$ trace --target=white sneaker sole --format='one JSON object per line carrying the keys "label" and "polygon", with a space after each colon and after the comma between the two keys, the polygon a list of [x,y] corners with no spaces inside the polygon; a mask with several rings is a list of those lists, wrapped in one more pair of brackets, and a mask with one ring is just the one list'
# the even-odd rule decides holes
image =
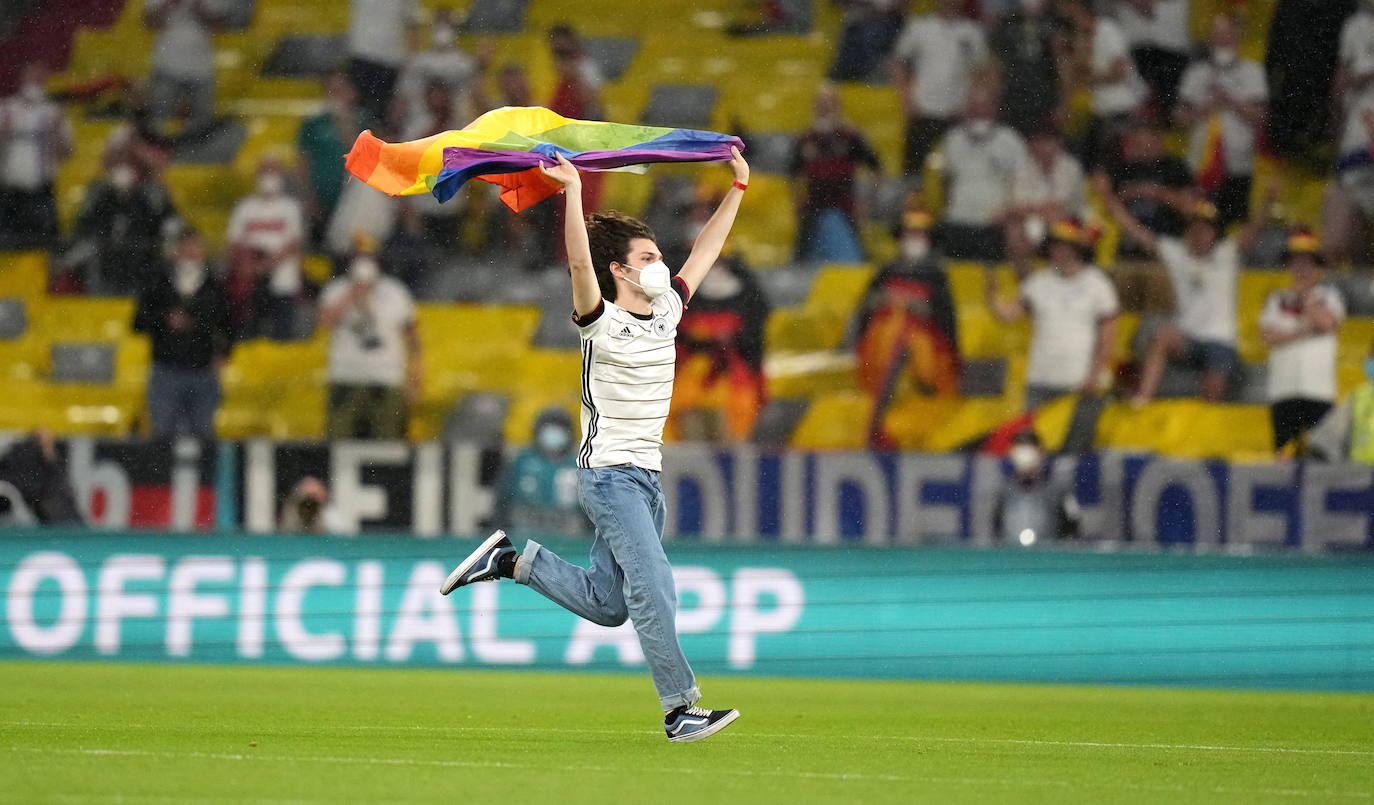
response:
{"label": "white sneaker sole", "polygon": [[450,573],[438,591],[443,595],[447,595],[459,586],[461,580],[476,564],[480,559],[498,543],[507,537],[503,530],[498,530],[491,535],[471,554]]}
{"label": "white sneaker sole", "polygon": [[738,710],[734,710],[727,715],[707,728],[679,736],[668,738],[673,742],[692,742],[702,740],[711,736],[722,730],[738,719],[740,714]]}

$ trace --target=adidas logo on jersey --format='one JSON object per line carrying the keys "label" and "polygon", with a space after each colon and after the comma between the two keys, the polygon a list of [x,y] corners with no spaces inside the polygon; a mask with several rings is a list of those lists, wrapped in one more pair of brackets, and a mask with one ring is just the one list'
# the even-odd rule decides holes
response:
{"label": "adidas logo on jersey", "polygon": [[626,337],[631,337],[633,334],[631,330],[628,326],[624,326],[618,334],[619,336]]}

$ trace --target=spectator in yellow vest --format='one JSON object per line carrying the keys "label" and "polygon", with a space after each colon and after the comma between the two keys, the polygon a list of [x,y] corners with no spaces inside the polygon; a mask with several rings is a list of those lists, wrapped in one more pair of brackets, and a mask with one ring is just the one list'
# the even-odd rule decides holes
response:
{"label": "spectator in yellow vest", "polygon": [[1343,404],[1330,413],[1309,435],[1310,448],[1331,461],[1346,461],[1367,465],[1374,465],[1374,344],[1372,344],[1363,364],[1366,381],[1352,391]]}

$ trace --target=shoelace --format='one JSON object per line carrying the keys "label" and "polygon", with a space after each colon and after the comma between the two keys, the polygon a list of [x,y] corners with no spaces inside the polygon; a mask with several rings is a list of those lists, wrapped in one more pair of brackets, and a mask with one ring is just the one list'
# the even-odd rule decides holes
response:
{"label": "shoelace", "polygon": [[695,706],[690,706],[681,713],[688,715],[703,717],[709,717],[713,711]]}

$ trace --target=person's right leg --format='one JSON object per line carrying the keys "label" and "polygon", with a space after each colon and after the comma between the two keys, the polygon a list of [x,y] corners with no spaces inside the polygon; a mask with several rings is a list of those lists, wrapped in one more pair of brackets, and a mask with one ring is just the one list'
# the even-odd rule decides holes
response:
{"label": "person's right leg", "polygon": [[624,596],[629,618],[633,622],[664,711],[694,704],[700,697],[693,674],[679,643],[675,624],[677,601],[672,571],[659,538],[659,526],[655,518],[656,507],[662,505],[661,494],[648,471],[628,465],[579,470],[579,497],[599,536],[604,537],[624,577]]}
{"label": "person's right leg", "polygon": [[174,437],[176,432],[177,401],[175,380],[171,376],[169,368],[154,363],[151,367],[146,385],[146,406],[151,434],[154,438],[163,439]]}
{"label": "person's right leg", "polygon": [[1169,357],[1177,352],[1184,344],[1181,333],[1171,325],[1166,325],[1157,330],[1152,337],[1142,371],[1141,381],[1133,402],[1140,404],[1148,403],[1152,398],[1161,380]]}
{"label": "person's right leg", "polygon": [[221,393],[219,380],[213,369],[208,368],[197,370],[187,370],[186,386],[188,433],[198,439],[207,440],[214,438],[214,416],[221,400]]}

